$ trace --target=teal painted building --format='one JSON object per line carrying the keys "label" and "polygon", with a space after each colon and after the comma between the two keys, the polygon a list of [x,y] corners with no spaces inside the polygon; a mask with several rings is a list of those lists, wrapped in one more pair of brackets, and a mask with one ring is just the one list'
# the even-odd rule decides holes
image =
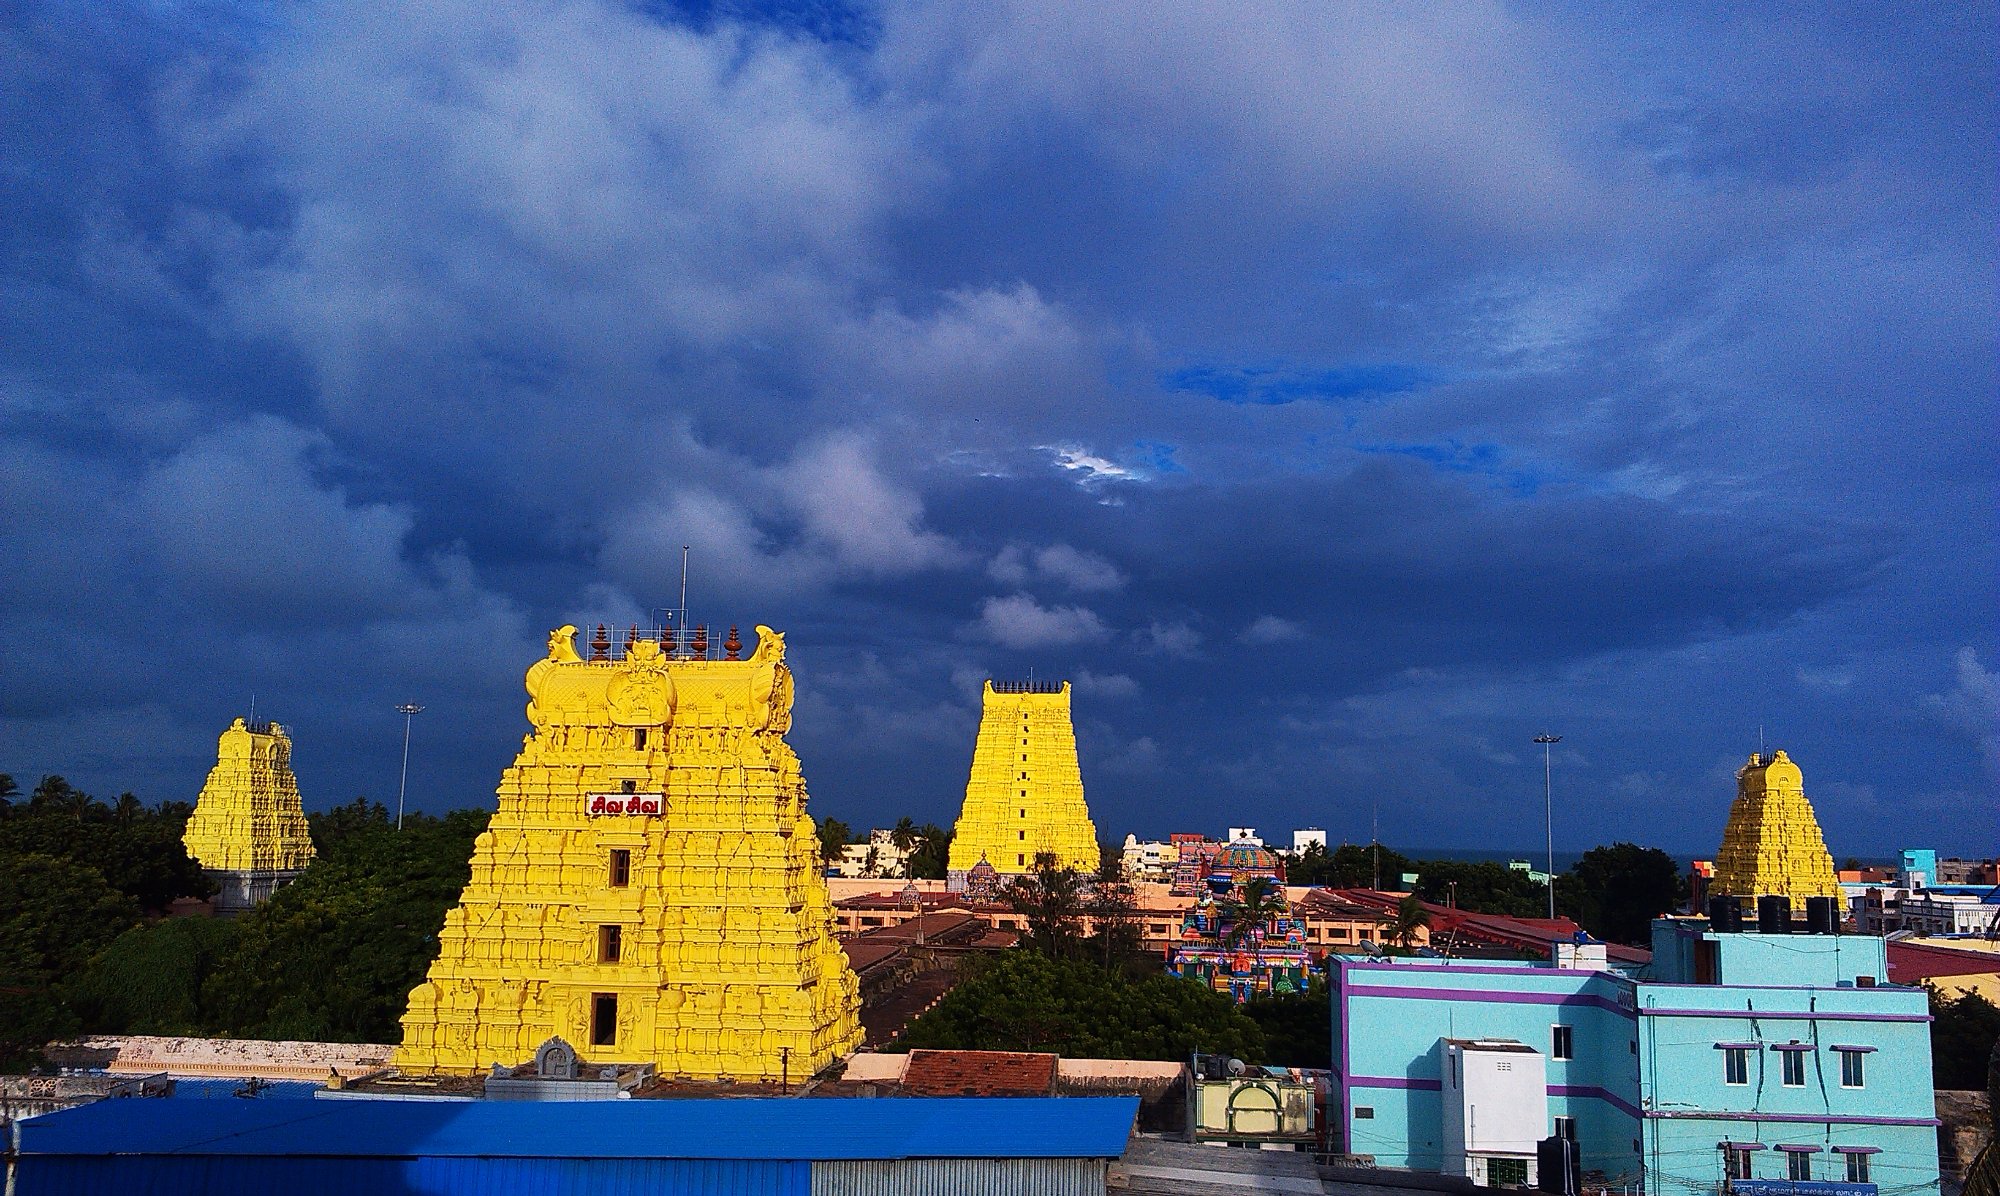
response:
{"label": "teal painted building", "polygon": [[1584,950],[1564,952],[1565,967],[1426,959],[1335,959],[1330,968],[1342,1140],[1351,1153],[1374,1155],[1378,1165],[1491,1176],[1493,1163],[1447,1141],[1446,1123],[1476,1120],[1477,1108],[1446,1106],[1465,1099],[1445,1065],[1453,1044],[1476,1040],[1519,1043],[1544,1057],[1542,1091],[1507,1094],[1507,1110],[1539,1107],[1546,1131],[1575,1137],[1584,1168],[1615,1184],[1642,1185],[1650,1196],[1753,1190],[1762,1183],[1864,1183],[1883,1193],[1936,1192],[1938,1181],[1927,1003],[1921,990],[1888,986],[1883,940],[1861,936],[1713,933],[1701,919],[1662,919],[1654,924],[1654,962],[1634,976],[1603,968]]}

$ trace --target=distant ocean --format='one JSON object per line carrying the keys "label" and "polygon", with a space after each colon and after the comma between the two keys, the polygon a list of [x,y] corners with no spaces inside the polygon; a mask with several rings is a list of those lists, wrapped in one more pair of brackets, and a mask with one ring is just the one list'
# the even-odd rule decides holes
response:
{"label": "distant ocean", "polygon": [[[1504,864],[1517,859],[1526,859],[1538,870],[1547,864],[1548,853],[1545,848],[1510,850],[1435,847],[1409,848],[1385,843],[1412,859],[1436,859],[1472,862],[1496,862]],[[1565,871],[1573,867],[1581,857],[1582,852],[1557,850],[1553,855],[1557,872]]]}

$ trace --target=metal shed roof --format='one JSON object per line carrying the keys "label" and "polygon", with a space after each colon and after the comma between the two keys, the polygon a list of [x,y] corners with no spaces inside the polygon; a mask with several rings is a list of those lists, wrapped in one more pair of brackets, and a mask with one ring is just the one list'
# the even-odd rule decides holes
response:
{"label": "metal shed roof", "polygon": [[21,1154],[93,1156],[134,1154],[405,1158],[428,1157],[794,1160],[1003,1157],[1030,1158],[1114,1158],[1122,1154],[1139,1105],[1133,1097],[1053,1097],[1049,1098],[758,1098],[564,1102],[254,1101],[113,1099],[24,1121],[19,1126]]}

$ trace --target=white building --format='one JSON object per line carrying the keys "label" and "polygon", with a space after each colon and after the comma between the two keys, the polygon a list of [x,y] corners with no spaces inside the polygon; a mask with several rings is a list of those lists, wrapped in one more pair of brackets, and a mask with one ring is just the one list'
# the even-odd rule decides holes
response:
{"label": "white building", "polygon": [[1256,835],[1256,827],[1229,827],[1228,842],[1246,842],[1256,846],[1264,846],[1263,840]]}
{"label": "white building", "polygon": [[1292,854],[1301,854],[1308,848],[1315,845],[1324,851],[1329,849],[1327,834],[1324,829],[1316,827],[1308,827],[1292,831]]}
{"label": "white building", "polygon": [[1154,841],[1139,841],[1134,834],[1128,834],[1121,849],[1126,880],[1133,882],[1169,882],[1179,858],[1178,848],[1173,843]]}
{"label": "white building", "polygon": [[1515,1039],[1444,1039],[1439,1042],[1443,1065],[1442,1118],[1443,1171],[1464,1176],[1482,1186],[1534,1186],[1537,1181],[1537,1146],[1549,1127],[1544,1056]]}
{"label": "white building", "polygon": [[904,877],[908,858],[922,843],[921,839],[914,840],[909,851],[896,847],[891,830],[875,829],[870,832],[869,842],[843,845],[839,859],[830,863],[830,875],[851,879]]}

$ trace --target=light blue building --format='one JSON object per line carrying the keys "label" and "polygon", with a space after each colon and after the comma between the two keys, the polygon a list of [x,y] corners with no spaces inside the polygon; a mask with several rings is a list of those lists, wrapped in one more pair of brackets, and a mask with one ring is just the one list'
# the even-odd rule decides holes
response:
{"label": "light blue building", "polygon": [[[1424,959],[1337,959],[1330,971],[1342,1139],[1351,1153],[1373,1155],[1379,1165],[1466,1174],[1486,1182],[1529,1181],[1534,1169],[1517,1142],[1467,1141],[1461,1127],[1478,1123],[1478,1099],[1517,1118],[1523,1106],[1536,1111],[1544,1133],[1575,1137],[1584,1169],[1657,1196],[1713,1192],[1936,1192],[1938,1183],[1927,1003],[1921,990],[1887,986],[1883,940],[1859,936],[1710,932],[1702,919],[1660,919],[1654,926],[1655,959],[1639,976],[1609,970],[1591,948],[1565,948],[1559,966]],[[1541,1055],[1539,1092],[1471,1088],[1457,1070],[1466,1051],[1519,1052],[1523,1047]]]}

